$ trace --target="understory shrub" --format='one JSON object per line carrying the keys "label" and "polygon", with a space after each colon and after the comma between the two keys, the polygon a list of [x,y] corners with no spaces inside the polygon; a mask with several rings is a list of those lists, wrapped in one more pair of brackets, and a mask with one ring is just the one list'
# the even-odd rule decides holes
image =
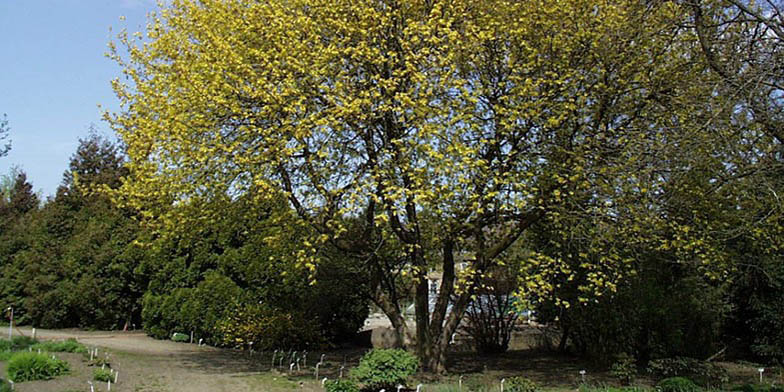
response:
{"label": "understory shrub", "polygon": [[620,380],[625,385],[631,385],[637,374],[637,369],[634,358],[626,353],[622,353],[616,357],[616,360],[611,367],[610,372],[613,376]]}
{"label": "understory shrub", "polygon": [[249,342],[253,342],[255,348],[262,350],[270,350],[281,347],[300,349],[317,346],[323,343],[317,323],[310,320],[301,312],[286,312],[261,304],[237,306],[235,311],[230,314],[220,322],[218,328],[222,338],[221,343],[228,346],[241,348],[246,346]]}
{"label": "understory shrub", "polygon": [[216,345],[222,342],[217,328],[221,320],[234,310],[236,301],[242,297],[242,290],[228,278],[218,273],[210,273],[195,288],[177,288],[164,295],[155,295],[148,292],[143,299],[142,317],[145,331],[152,336],[159,339],[166,339],[171,337],[174,332],[193,331],[195,337],[203,338],[206,343]]}
{"label": "understory shrub", "polygon": [[505,383],[506,391],[511,392],[536,392],[540,389],[537,384],[531,380],[527,378],[518,376],[507,379]]}
{"label": "understory shrub", "polygon": [[20,382],[38,380],[47,380],[63,374],[67,373],[69,369],[68,363],[62,360],[56,359],[44,354],[40,354],[33,352],[20,352],[15,354],[9,359],[7,370],[9,379],[15,382]]}
{"label": "understory shrub", "polygon": [[676,357],[672,358],[668,358],[653,360],[648,363],[648,371],[657,378],[680,377],[686,377],[700,385],[707,388],[718,388],[729,381],[729,376],[727,370],[713,363],[686,357]]}
{"label": "understory shrub", "polygon": [[327,380],[325,384],[325,388],[326,392],[359,392],[359,389],[357,385],[353,380],[347,379],[337,379],[333,380]]}
{"label": "understory shrub", "polygon": [[408,377],[416,373],[418,361],[414,355],[402,349],[372,349],[360,359],[358,366],[351,371],[351,376],[362,385],[362,390],[378,390],[382,389],[391,390],[395,390],[398,384],[405,384]]}
{"label": "understory shrub", "polygon": [[12,390],[9,383],[8,383],[4,380],[0,379],[0,392],[12,392]]}
{"label": "understory shrub", "polygon": [[39,349],[42,351],[51,352],[58,352],[81,353],[86,353],[87,351],[86,347],[80,343],[78,343],[75,339],[71,338],[63,341],[51,341],[34,344],[31,348],[35,351]]}
{"label": "understory shrub", "polygon": [[696,385],[693,381],[687,378],[683,377],[671,377],[661,380],[657,385],[657,389],[662,392],[700,392],[700,387]]}

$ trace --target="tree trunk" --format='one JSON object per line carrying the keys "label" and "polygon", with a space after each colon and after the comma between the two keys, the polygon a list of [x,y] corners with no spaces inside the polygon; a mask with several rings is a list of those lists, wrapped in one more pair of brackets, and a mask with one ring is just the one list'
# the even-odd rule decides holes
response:
{"label": "tree trunk", "polygon": [[424,265],[421,265],[418,273],[415,291],[415,304],[416,336],[417,355],[420,359],[420,365],[428,372],[426,357],[427,359],[432,355],[431,338],[429,328],[429,310],[428,306],[429,286]]}
{"label": "tree trunk", "polygon": [[403,313],[396,302],[390,300],[381,287],[379,286],[374,290],[372,298],[375,304],[382,310],[389,320],[393,327],[395,332],[397,343],[404,348],[408,348],[411,344],[411,334],[407,324]]}

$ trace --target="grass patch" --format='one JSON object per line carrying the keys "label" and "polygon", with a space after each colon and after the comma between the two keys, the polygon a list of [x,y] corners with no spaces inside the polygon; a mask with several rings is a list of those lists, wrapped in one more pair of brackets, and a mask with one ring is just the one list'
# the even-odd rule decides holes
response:
{"label": "grass patch", "polygon": [[69,339],[62,341],[50,341],[38,343],[31,346],[33,351],[37,351],[39,348],[41,351],[52,352],[84,353],[87,353],[87,349],[83,344],[79,343],[74,339]]}
{"label": "grass patch", "polygon": [[11,340],[5,339],[0,339],[0,351],[19,351],[28,349],[30,346],[34,345],[39,342],[33,338],[22,336],[14,336]]}
{"label": "grass patch", "polygon": [[12,340],[0,339],[0,361],[8,361],[12,357],[15,352],[19,351],[26,350],[33,345],[37,343],[37,340],[27,337],[20,336],[12,337]]}
{"label": "grass patch", "polygon": [[62,360],[56,359],[45,354],[40,354],[33,352],[18,352],[11,356],[8,362],[7,372],[9,379],[15,382],[20,382],[38,380],[47,380],[63,374],[67,373],[69,369],[68,363]]}
{"label": "grass patch", "polygon": [[291,381],[284,376],[271,373],[263,373],[258,375],[254,375],[246,378],[246,380],[252,387],[263,388],[260,390],[294,390],[299,388],[298,383]]}

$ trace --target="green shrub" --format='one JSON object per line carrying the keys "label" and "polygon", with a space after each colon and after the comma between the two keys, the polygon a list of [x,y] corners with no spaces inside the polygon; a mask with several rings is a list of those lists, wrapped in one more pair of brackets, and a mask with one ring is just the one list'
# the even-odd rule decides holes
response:
{"label": "green shrub", "polygon": [[365,354],[360,360],[358,366],[351,371],[351,376],[361,384],[364,390],[378,390],[380,389],[395,390],[397,384],[405,384],[407,378],[416,373],[418,361],[414,355],[404,350],[398,349],[374,349]]}
{"label": "green shrub", "polygon": [[616,362],[613,363],[611,367],[610,372],[613,376],[617,378],[626,385],[630,385],[636,376],[637,374],[637,369],[634,358],[626,353],[622,353],[616,357]]}
{"label": "green shrub", "polygon": [[0,379],[0,392],[12,392],[12,390],[9,383],[8,383],[4,380]]}
{"label": "green shrub", "polygon": [[38,343],[30,347],[35,351],[39,349],[43,351],[50,352],[58,352],[81,353],[86,353],[87,351],[86,347],[72,338],[67,340],[61,341],[53,341]]}
{"label": "green shrub", "polygon": [[512,392],[536,392],[540,389],[537,384],[531,380],[524,377],[512,377],[512,378],[505,380],[505,391]]}
{"label": "green shrub", "polygon": [[114,380],[113,374],[112,374],[111,370],[107,369],[95,369],[93,373],[93,379],[97,381],[107,382],[108,381],[113,382]]}
{"label": "green shrub", "polygon": [[188,335],[182,333],[176,332],[172,334],[171,339],[172,341],[177,342],[189,342],[190,339]]}
{"label": "green shrub", "polygon": [[359,392],[359,389],[357,385],[353,380],[347,379],[338,379],[334,380],[327,380],[325,384],[325,388],[326,392]]}
{"label": "green shrub", "polygon": [[318,324],[307,318],[304,313],[293,311],[287,312],[261,304],[247,305],[237,306],[234,311],[219,323],[219,330],[222,338],[220,343],[227,346],[240,348],[245,346],[250,342],[254,342],[254,347],[260,350],[271,350],[278,347],[288,347],[296,349],[301,349],[319,345],[324,341],[318,329]]}
{"label": "green shrub", "polygon": [[9,379],[18,382],[37,380],[47,380],[68,372],[69,368],[67,362],[53,358],[45,354],[40,354],[32,352],[20,352],[14,354],[9,360],[7,370]]}
{"label": "green shrub", "polygon": [[177,288],[163,295],[155,295],[149,292],[144,295],[142,309],[143,326],[146,332],[156,338],[162,339],[171,338],[172,334],[179,331],[193,331],[196,336],[204,339],[206,343],[218,345],[221,339],[218,329],[221,321],[234,311],[237,299],[243,296],[242,289],[227,277],[215,272],[207,274],[204,280],[195,287]]}
{"label": "green shrub", "polygon": [[729,381],[729,375],[725,369],[713,363],[708,362],[686,357],[676,357],[653,360],[648,363],[648,371],[653,375],[660,378],[675,377],[685,377],[695,381],[698,384],[707,388],[715,388],[720,387]]}
{"label": "green shrub", "polygon": [[696,385],[693,381],[687,378],[683,377],[671,377],[661,380],[657,385],[657,390],[664,392],[700,392],[700,387]]}

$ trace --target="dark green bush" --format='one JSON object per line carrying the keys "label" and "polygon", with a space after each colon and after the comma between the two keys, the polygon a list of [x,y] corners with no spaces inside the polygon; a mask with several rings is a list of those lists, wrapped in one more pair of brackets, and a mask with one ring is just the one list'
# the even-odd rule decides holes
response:
{"label": "dark green bush", "polygon": [[39,350],[49,352],[58,352],[81,353],[86,353],[87,351],[86,347],[72,338],[67,340],[54,342],[56,341],[43,342],[35,344],[31,347],[34,351]]}
{"label": "dark green bush", "polygon": [[700,392],[700,387],[696,385],[693,381],[687,378],[683,377],[671,377],[661,380],[657,385],[657,389],[662,392]]}
{"label": "dark green bush", "polygon": [[673,358],[668,358],[653,360],[648,363],[648,371],[653,375],[660,378],[675,377],[687,377],[703,387],[712,388],[720,387],[729,381],[729,375],[725,369],[713,363],[685,357],[675,357]]}
{"label": "dark green bush", "polygon": [[9,379],[18,382],[38,380],[46,380],[67,373],[69,369],[67,362],[57,359],[55,359],[48,355],[31,352],[20,352],[13,355],[9,360],[7,370]]}
{"label": "dark green bush", "polygon": [[113,374],[112,374],[111,370],[107,369],[95,369],[93,373],[93,379],[96,381],[109,382],[113,382],[114,380]]}
{"label": "dark green bush", "polygon": [[325,388],[326,392],[359,392],[359,389],[357,385],[353,380],[347,379],[338,379],[334,380],[327,380],[325,384]]}
{"label": "dark green bush", "polygon": [[524,377],[517,376],[506,380],[505,385],[505,391],[512,392],[536,392],[540,389],[537,384],[531,380]]}
{"label": "dark green bush", "polygon": [[626,385],[630,385],[636,376],[637,374],[637,369],[634,358],[626,353],[622,353],[616,357],[616,361],[611,365],[610,373]]}
{"label": "dark green bush", "polygon": [[218,273],[210,273],[194,288],[178,288],[165,295],[155,295],[148,293],[144,296],[142,313],[144,329],[153,337],[161,339],[166,339],[171,337],[173,333],[185,331],[189,333],[193,331],[196,336],[204,339],[209,344],[217,345],[222,341],[218,328],[219,323],[234,310],[236,302],[241,299],[243,294],[241,289],[228,278]]}
{"label": "dark green bush", "polygon": [[12,392],[12,390],[9,384],[4,380],[0,379],[0,392]]}
{"label": "dark green bush", "polygon": [[418,362],[417,358],[412,354],[404,350],[398,349],[372,349],[360,359],[358,366],[351,371],[351,376],[361,384],[363,390],[377,390],[381,389],[394,390],[398,384],[405,384],[408,377],[416,373]]}

